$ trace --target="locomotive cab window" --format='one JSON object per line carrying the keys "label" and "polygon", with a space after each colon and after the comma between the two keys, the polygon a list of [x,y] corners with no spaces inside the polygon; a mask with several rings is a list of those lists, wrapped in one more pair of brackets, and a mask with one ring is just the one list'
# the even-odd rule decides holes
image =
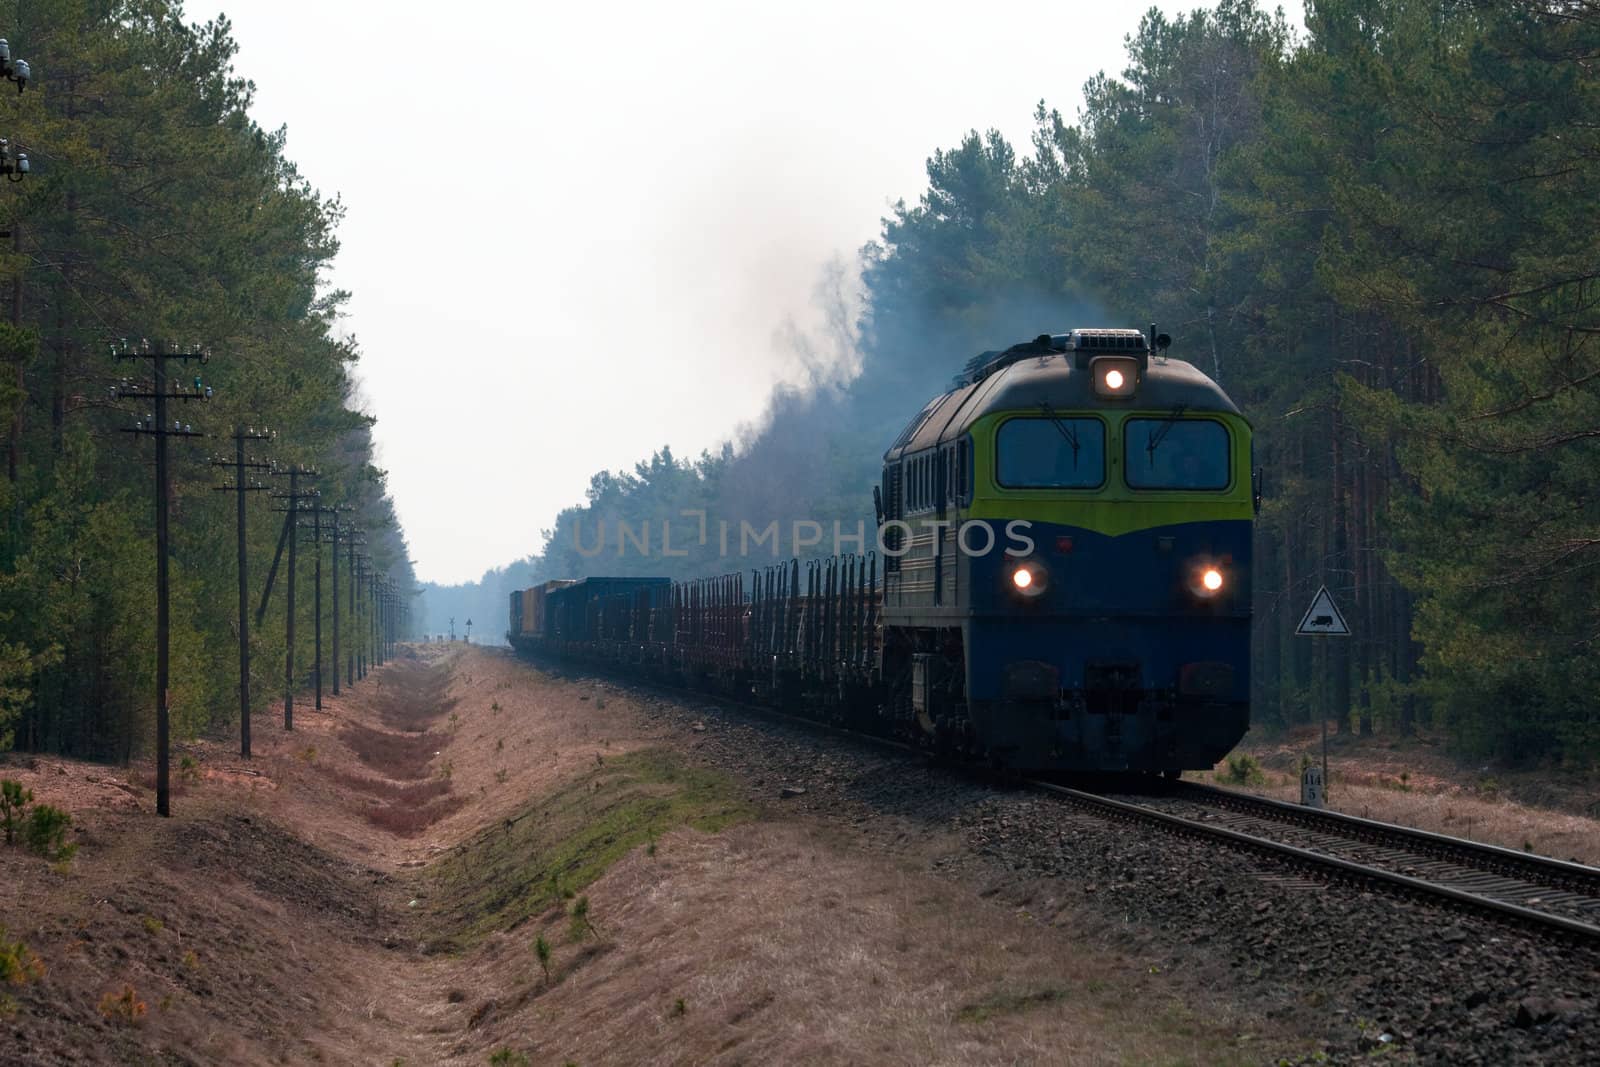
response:
{"label": "locomotive cab window", "polygon": [[1229,435],[1223,423],[1207,419],[1153,418],[1130,418],[1124,423],[1125,475],[1127,485],[1134,489],[1201,490],[1223,490],[1231,483]]}
{"label": "locomotive cab window", "polygon": [[1023,417],[1006,420],[996,434],[996,480],[1004,488],[1045,488],[1090,489],[1100,487],[1105,481],[1105,426],[1098,418]]}

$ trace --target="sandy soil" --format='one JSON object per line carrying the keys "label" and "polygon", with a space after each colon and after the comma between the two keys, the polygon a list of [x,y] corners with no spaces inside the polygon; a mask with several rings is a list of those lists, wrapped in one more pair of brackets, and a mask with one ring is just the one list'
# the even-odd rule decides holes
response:
{"label": "sandy soil", "polygon": [[[0,775],[22,779],[40,800],[72,811],[80,850],[70,865],[52,865],[17,848],[0,848],[0,939],[25,942],[43,974],[3,987],[7,1063],[486,1063],[497,1051],[535,1063],[1080,1063],[1251,1062],[1257,1051],[1296,1044],[1201,978],[1163,972],[1148,961],[1073,939],[1071,920],[1053,926],[905,859],[858,848],[743,782],[752,814],[713,834],[681,826],[632,849],[588,886],[591,926],[575,927],[563,902],[441,952],[450,902],[428,897],[439,865],[525,819],[552,817],[540,799],[561,796],[571,819],[577,782],[604,800],[598,769],[625,763],[624,754],[679,744],[615,686],[550,678],[493,651],[422,645],[318,711],[298,705],[292,734],[267,714],[254,718],[256,758],[247,764],[220,742],[183,747],[196,766],[178,782],[172,820],[155,819],[145,766],[125,771],[58,759],[9,758]],[[119,1014],[115,998],[130,988],[142,1012]],[[548,979],[533,949],[541,936],[552,949]],[[530,886],[489,885],[508,899]]]}

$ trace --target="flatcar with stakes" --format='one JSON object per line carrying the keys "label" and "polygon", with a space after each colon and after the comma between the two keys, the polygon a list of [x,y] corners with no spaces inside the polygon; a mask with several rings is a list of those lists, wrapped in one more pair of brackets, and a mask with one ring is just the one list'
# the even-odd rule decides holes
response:
{"label": "flatcar with stakes", "polygon": [[1169,340],[1152,329],[1085,329],[1045,336],[973,359],[951,388],[926,404],[889,446],[874,497],[880,551],[788,563],[695,581],[598,577],[553,583],[512,594],[510,640],[520,653],[593,664],[915,741],[933,750],[1023,771],[1179,773],[1211,766],[1239,741],[1249,724],[1251,537],[1260,493],[1248,422],[1219,386],[1193,365],[1166,356]]}

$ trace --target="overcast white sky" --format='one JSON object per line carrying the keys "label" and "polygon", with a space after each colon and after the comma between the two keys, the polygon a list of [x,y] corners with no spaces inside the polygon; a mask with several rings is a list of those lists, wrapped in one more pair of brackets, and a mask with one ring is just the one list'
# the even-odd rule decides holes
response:
{"label": "overcast white sky", "polygon": [[[594,470],[629,466],[665,442],[686,457],[716,445],[758,414],[773,382],[795,370],[772,336],[785,315],[803,316],[821,264],[872,239],[889,205],[925,189],[924,159],[971,129],[997,127],[1025,152],[1038,99],[1075,116],[1087,77],[1124,67],[1123,40],[1150,4],[1136,0],[961,4],[931,2],[568,4],[327,0],[233,0],[224,6],[240,46],[237,69],[258,84],[255,119],[266,128],[288,125],[288,154],[319,189],[343,196],[348,212],[333,282],[353,292],[345,327],[362,343],[361,374],[385,468],[421,579],[457,583],[536,551],[559,509],[580,500]],[[189,0],[188,17],[203,21],[219,8]],[[1204,4],[1161,2],[1169,14]]]}

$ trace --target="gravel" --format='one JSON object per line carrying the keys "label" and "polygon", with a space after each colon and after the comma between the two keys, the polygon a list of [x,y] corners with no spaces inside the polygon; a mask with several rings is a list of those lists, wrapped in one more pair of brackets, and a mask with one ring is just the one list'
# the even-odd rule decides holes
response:
{"label": "gravel", "polygon": [[1289,1029],[1322,1042],[1321,1051],[1302,1061],[1262,1047],[1261,1062],[1358,1062],[1377,1055],[1388,1061],[1452,1064],[1600,1063],[1600,952],[1419,902],[1309,876],[1276,862],[1085,814],[1049,796],[1005,786],[854,739],[654,690],[631,690],[649,717],[682,739],[682,747],[701,761],[748,782],[753,797],[785,813],[801,813],[847,835],[855,846],[902,858],[1024,910],[1039,922],[1065,926],[1089,941],[1136,955],[1184,980],[1228,989]]}

